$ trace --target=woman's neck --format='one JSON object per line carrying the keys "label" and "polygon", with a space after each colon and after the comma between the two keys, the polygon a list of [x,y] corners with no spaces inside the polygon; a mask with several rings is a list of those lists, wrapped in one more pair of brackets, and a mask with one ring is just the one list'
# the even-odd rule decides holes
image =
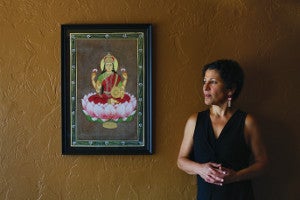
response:
{"label": "woman's neck", "polygon": [[213,105],[211,106],[210,111],[211,114],[218,117],[223,117],[227,115],[230,115],[235,112],[236,108],[230,107],[230,108],[226,105],[228,104],[226,104],[221,106]]}

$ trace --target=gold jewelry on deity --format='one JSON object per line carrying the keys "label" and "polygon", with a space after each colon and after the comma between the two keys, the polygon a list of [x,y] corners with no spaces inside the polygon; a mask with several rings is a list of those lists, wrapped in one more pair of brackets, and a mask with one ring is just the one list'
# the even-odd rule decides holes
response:
{"label": "gold jewelry on deity", "polygon": [[100,63],[100,67],[102,72],[104,69],[105,64],[108,63],[112,63],[113,65],[114,72],[115,71],[117,71],[118,67],[118,62],[116,58],[112,55],[109,53],[107,55],[103,57]]}

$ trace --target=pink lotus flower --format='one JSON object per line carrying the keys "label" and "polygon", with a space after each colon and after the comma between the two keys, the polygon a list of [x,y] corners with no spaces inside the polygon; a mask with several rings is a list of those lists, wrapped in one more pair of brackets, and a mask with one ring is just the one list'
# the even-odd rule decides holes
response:
{"label": "pink lotus flower", "polygon": [[96,120],[100,119],[104,122],[110,120],[119,121],[117,120],[122,119],[122,121],[126,121],[128,117],[133,116],[136,112],[137,101],[135,97],[127,92],[126,94],[130,96],[130,100],[128,103],[127,101],[123,103],[114,104],[110,104],[106,103],[104,104],[91,102],[88,100],[90,96],[97,94],[95,93],[91,93],[89,94],[84,96],[81,100],[83,110],[84,114],[91,117],[93,121],[98,121]]}

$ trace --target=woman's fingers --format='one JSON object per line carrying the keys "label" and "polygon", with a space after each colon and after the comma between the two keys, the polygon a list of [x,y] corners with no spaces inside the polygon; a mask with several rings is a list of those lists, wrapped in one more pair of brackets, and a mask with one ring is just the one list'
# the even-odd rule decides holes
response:
{"label": "woman's fingers", "polygon": [[221,178],[214,176],[207,176],[205,179],[205,181],[209,183],[218,185],[222,185],[224,180]]}
{"label": "woman's fingers", "polygon": [[202,175],[202,177],[205,181],[209,183],[218,185],[222,185],[224,180],[223,177],[224,175],[220,170],[221,165],[219,164],[211,163],[207,163],[205,167],[205,173],[204,178]]}

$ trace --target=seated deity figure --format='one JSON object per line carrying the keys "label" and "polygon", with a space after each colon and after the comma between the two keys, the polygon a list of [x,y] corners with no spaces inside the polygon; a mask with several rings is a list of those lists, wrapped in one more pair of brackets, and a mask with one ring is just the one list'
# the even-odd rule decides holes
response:
{"label": "seated deity figure", "polygon": [[126,87],[128,78],[128,74],[124,68],[121,69],[121,75],[117,74],[118,68],[118,62],[116,58],[109,53],[101,59],[99,67],[101,71],[99,75],[97,75],[98,70],[94,68],[91,74],[91,82],[93,87],[95,91],[89,94],[85,95],[82,101],[83,112],[88,120],[92,122],[97,122],[102,123],[104,128],[117,128],[117,123],[124,122],[128,122],[132,121],[136,111],[137,102],[135,97],[131,94],[126,91]]}
{"label": "seated deity figure", "polygon": [[101,74],[96,78],[97,74],[97,70],[93,70],[91,77],[92,84],[97,94],[89,98],[95,103],[104,103],[102,104],[108,103],[113,104],[118,103],[122,103],[129,100],[130,97],[124,92],[126,87],[128,76],[126,70],[124,69],[121,70],[122,74],[122,77],[116,72],[118,68],[118,62],[116,58],[109,53],[101,60],[100,66]]}

